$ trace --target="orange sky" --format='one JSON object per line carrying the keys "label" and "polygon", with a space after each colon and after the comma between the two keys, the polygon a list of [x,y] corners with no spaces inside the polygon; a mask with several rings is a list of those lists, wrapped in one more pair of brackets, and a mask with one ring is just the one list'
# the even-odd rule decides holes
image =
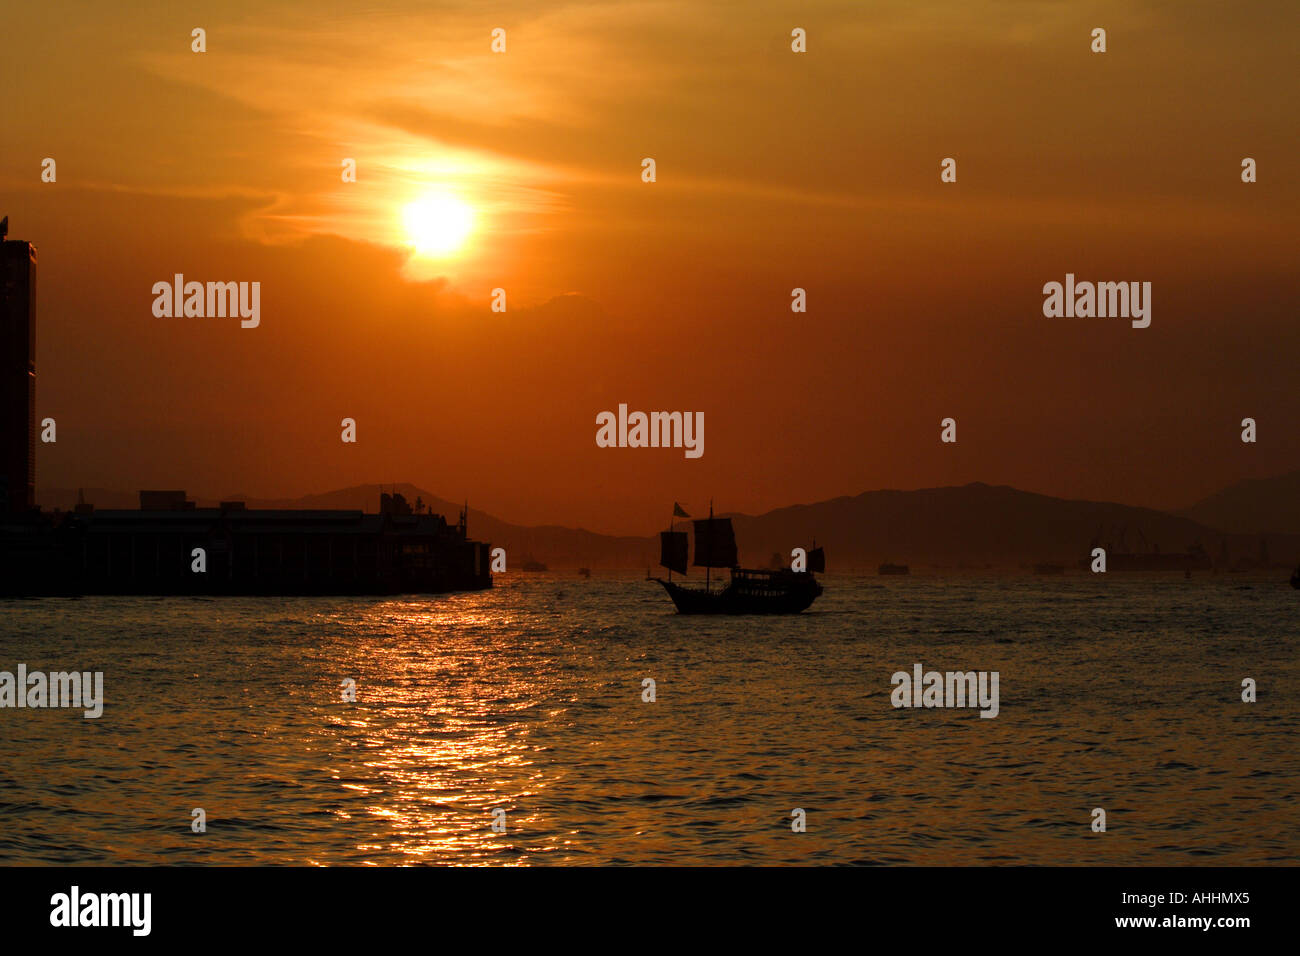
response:
{"label": "orange sky", "polygon": [[[0,129],[0,214],[39,248],[38,415],[58,420],[58,444],[38,446],[38,487],[182,487],[200,495],[288,496],[370,481],[408,481],[514,520],[644,534],[660,527],[672,502],[750,512],[870,489],[985,481],[1067,496],[1179,507],[1228,483],[1300,467],[1297,109],[1294,45],[1300,6],[1145,2],[507,3],[392,3],[380,14],[334,4],[262,2],[91,9],[51,2],[6,10]],[[1137,331],[1121,320],[1043,318],[1041,287],[1070,271],[1082,279],[1151,281],[1152,327]],[[180,272],[190,279],[261,282],[261,326],[245,331],[236,320],[153,317],[151,286]],[[595,447],[595,415],[624,402],[633,409],[705,412],[705,453]],[[430,191],[452,192],[474,209],[475,229],[457,256],[412,260],[401,210]],[[958,419],[957,445],[939,443],[940,418]],[[958,183],[939,183],[942,157],[958,159]],[[1244,416],[1258,419],[1258,445],[1238,440]],[[1258,160],[1259,183],[1239,181],[1243,156]],[[359,443],[339,441],[341,418],[357,419]],[[808,289],[808,314],[789,311],[793,287]],[[1089,52],[1094,26],[1108,29],[1108,53]],[[808,30],[808,53],[789,51],[794,26]],[[509,312],[489,311],[492,288],[507,289]],[[45,156],[57,159],[58,182],[39,182]],[[342,158],[358,160],[358,182],[341,182]],[[207,53],[190,52],[192,28],[207,30]],[[490,52],[492,28],[507,30],[507,53]],[[645,156],[657,160],[658,182],[640,182]]]}

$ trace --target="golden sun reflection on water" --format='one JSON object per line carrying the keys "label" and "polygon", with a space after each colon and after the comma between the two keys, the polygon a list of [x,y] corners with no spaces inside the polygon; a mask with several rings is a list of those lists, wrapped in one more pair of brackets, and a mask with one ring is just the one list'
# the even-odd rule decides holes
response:
{"label": "golden sun reflection on water", "polygon": [[[1291,736],[1300,681],[1292,591],[1211,580],[1187,603],[1184,582],[1044,580],[879,581],[830,576],[817,612],[786,621],[694,621],[671,614],[660,592],[629,576],[576,582],[545,575],[501,580],[491,592],[418,599],[309,598],[204,600],[119,598],[24,602],[8,607],[8,655],[33,667],[78,665],[105,671],[106,710],[98,721],[55,710],[0,713],[0,860],[11,863],[416,865],[617,864],[1269,864],[1295,858],[1294,792],[1300,761]],[[915,661],[1000,671],[1002,712],[992,721],[967,711],[900,711],[890,707],[890,673]],[[1249,652],[1276,691],[1250,710],[1224,689],[1222,661]],[[1105,841],[1088,840],[1089,810],[1103,801],[1114,829]],[[792,837],[789,816],[795,806],[808,810],[809,830]],[[189,830],[194,806],[207,810],[207,833]],[[658,681],[657,702],[640,699],[644,677]],[[494,809],[506,810],[506,832],[491,830]],[[356,702],[341,700],[344,679],[355,680]]]}
{"label": "golden sun reflection on water", "polygon": [[[359,636],[391,631],[436,637],[437,646],[360,640],[365,649],[354,661],[366,676],[365,716],[344,722],[356,773],[373,782],[355,786],[368,814],[387,839],[358,845],[358,850],[390,859],[396,854],[415,864],[430,859],[477,862],[491,855],[497,863],[524,862],[522,854],[511,861],[512,829],[529,825],[527,806],[541,778],[527,725],[519,720],[551,692],[548,668],[537,660],[525,668],[501,651],[486,650],[474,635],[494,633],[502,622],[478,606],[431,609],[428,603],[379,604],[353,625]],[[505,810],[505,833],[494,832],[491,826],[494,810]]]}

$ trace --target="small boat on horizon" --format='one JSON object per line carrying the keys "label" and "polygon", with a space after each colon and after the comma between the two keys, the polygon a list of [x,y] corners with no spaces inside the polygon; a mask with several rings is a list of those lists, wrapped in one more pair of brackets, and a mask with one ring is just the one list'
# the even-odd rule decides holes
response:
{"label": "small boat on horizon", "polygon": [[878,571],[878,575],[910,575],[910,567],[905,564],[894,564],[886,561],[879,566]]}
{"label": "small boat on horizon", "polygon": [[527,572],[544,572],[548,570],[548,566],[544,563],[536,560],[530,555],[525,555],[521,565],[521,570]]}
{"label": "small boat on horizon", "polygon": [[591,569],[587,567],[580,567],[578,570],[579,575],[584,578],[591,578]]}
{"label": "small boat on horizon", "polygon": [[1294,570],[1290,578],[1290,583],[1293,588],[1300,589],[1300,565]]}
{"label": "small boat on horizon", "polygon": [[[807,571],[798,571],[788,568],[765,570],[740,568],[731,518],[714,518],[711,505],[709,519],[694,519],[695,545],[694,566],[707,569],[704,588],[686,586],[671,580],[672,571],[687,574],[688,532],[676,530],[671,521],[669,531],[661,532],[661,565],[669,570],[669,579],[655,578],[666,590],[680,614],[797,614],[807,609],[824,590],[813,574],[825,570],[824,549],[815,546],[807,553]],[[713,568],[728,568],[731,581],[719,591],[712,587],[709,575]],[[678,505],[674,505],[673,517],[691,517]]]}

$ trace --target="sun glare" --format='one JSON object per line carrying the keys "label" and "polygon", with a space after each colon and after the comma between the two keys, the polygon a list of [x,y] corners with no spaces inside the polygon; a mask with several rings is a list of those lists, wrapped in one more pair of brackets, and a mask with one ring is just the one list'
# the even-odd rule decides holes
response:
{"label": "sun glare", "polygon": [[427,195],[408,204],[404,209],[403,218],[407,236],[417,255],[428,256],[447,256],[459,250],[469,236],[474,224],[474,213],[469,205],[453,195],[445,193]]}

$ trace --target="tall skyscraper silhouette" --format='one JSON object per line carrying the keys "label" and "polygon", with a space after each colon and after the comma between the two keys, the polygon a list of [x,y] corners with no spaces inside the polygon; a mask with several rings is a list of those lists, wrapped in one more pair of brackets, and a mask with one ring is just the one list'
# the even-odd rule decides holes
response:
{"label": "tall skyscraper silhouette", "polygon": [[36,249],[30,242],[7,239],[8,221],[6,216],[0,223],[0,382],[0,514],[20,513],[35,507],[35,311]]}

